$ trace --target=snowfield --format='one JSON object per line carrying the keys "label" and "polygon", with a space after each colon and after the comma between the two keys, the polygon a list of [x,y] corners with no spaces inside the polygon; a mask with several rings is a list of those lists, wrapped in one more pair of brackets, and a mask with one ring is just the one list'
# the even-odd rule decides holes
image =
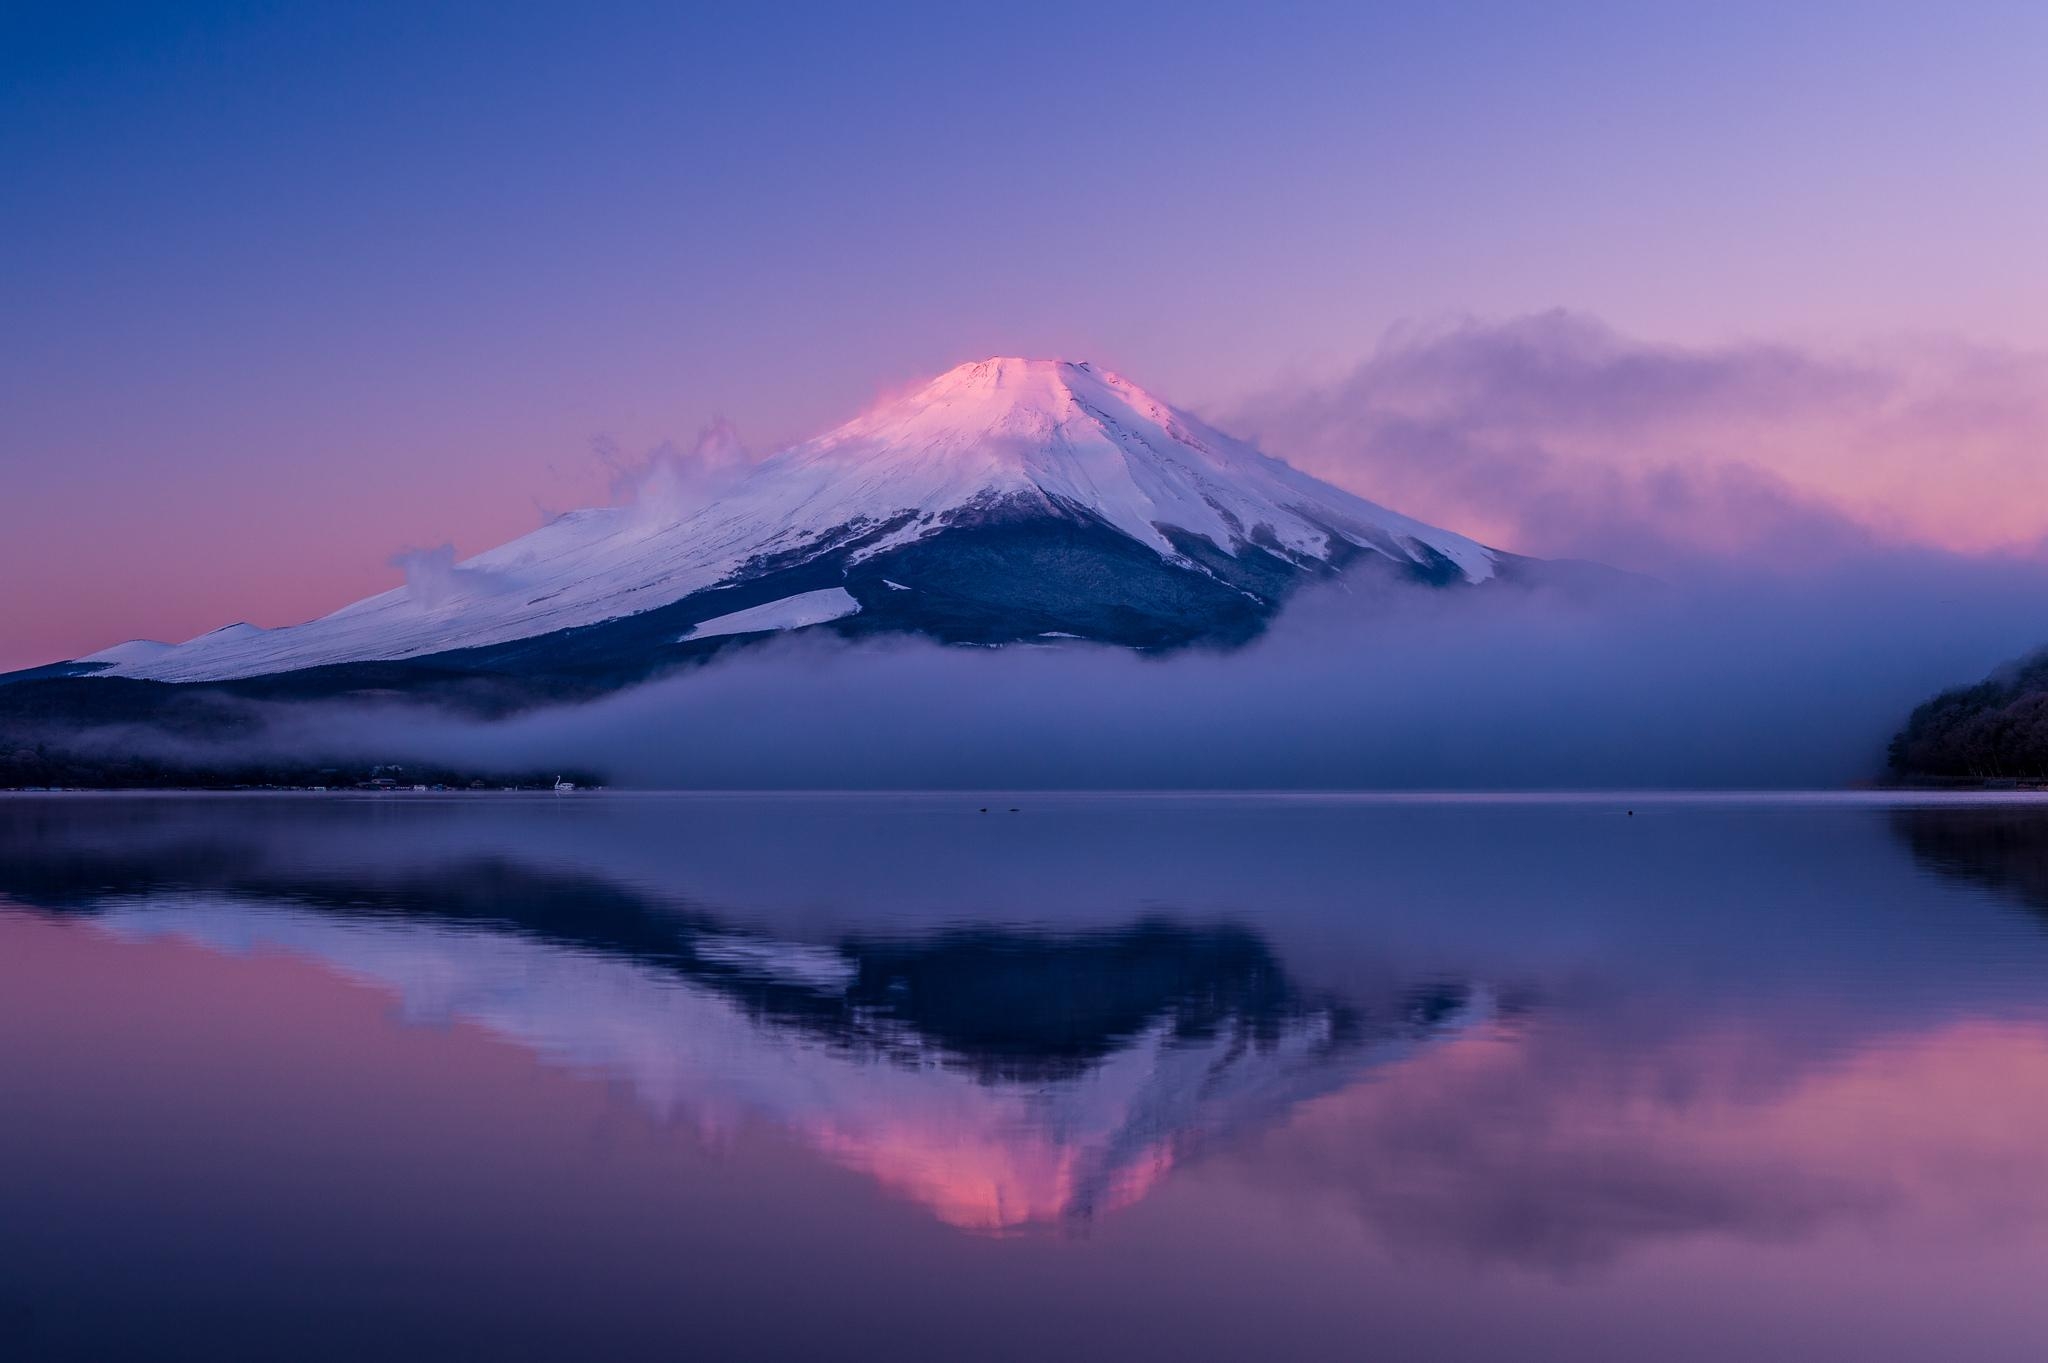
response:
{"label": "snowfield", "polygon": [[704,621],[682,635],[679,641],[748,633],[787,630],[822,623],[857,613],[862,607],[844,588],[830,588],[800,594]]}

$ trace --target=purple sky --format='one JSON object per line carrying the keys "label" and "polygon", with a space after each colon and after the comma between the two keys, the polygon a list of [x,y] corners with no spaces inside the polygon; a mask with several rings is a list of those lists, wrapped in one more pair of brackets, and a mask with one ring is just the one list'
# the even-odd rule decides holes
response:
{"label": "purple sky", "polygon": [[[2048,534],[2048,491],[2038,487],[2048,326],[2048,9],[2021,2],[1980,4],[1299,6],[709,7],[614,5],[577,17],[518,6],[8,5],[0,24],[0,438],[0,668],[50,660],[138,634],[179,639],[237,618],[286,624],[396,582],[406,548],[484,549],[558,510],[607,498],[618,474],[593,441],[632,457],[727,418],[756,451],[821,428],[917,377],[994,352],[1093,358],[1365,492],[1537,553],[1611,544],[1585,518],[1637,518],[1663,471],[1729,468],[1877,535],[1975,550],[2025,546]],[[1508,337],[1560,307],[1618,347],[1721,384],[1634,388],[1630,363],[1605,367],[1523,430],[1514,379],[1437,343],[1465,317]],[[1715,526],[1655,524],[1654,536],[1727,548]],[[1414,381],[1434,444],[1401,443]],[[1475,497],[1506,467],[1534,506]],[[1585,346],[1553,333],[1535,352],[1585,369]]]}

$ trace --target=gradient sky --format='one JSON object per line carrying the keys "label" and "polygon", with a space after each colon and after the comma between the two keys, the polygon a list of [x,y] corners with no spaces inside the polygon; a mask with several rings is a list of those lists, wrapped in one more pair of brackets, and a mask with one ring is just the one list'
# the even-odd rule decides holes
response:
{"label": "gradient sky", "polygon": [[1277,384],[1346,373],[1404,320],[1525,315],[1563,305],[1660,344],[1715,347],[1762,337],[1820,347],[1935,334],[2028,353],[2048,346],[2048,6],[2012,3],[860,6],[203,4],[10,4],[0,10],[0,526],[0,668],[50,660],[138,634],[178,639],[237,618],[288,624],[397,582],[396,551],[449,542],[468,554],[609,493],[595,439],[634,453],[728,417],[756,450],[817,430],[919,376],[994,352],[1096,358],[1184,405],[1224,412]]}

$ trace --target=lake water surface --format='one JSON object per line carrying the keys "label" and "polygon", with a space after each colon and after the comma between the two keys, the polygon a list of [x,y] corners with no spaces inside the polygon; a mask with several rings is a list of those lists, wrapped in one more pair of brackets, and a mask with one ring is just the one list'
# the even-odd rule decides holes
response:
{"label": "lake water surface", "polygon": [[1546,799],[941,794],[852,796],[0,797],[0,1353],[9,1358],[562,1358],[2026,1360],[2048,1353],[2048,805],[2013,799],[1595,797]]}

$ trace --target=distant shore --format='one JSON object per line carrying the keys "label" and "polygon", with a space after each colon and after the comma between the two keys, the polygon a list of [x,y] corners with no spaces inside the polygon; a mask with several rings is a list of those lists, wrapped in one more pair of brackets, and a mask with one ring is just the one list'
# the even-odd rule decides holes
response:
{"label": "distant shore", "polygon": [[592,771],[479,771],[418,762],[374,764],[261,762],[214,768],[147,760],[124,761],[25,749],[10,753],[0,749],[0,791],[27,793],[140,790],[329,793],[413,793],[549,791],[560,782],[579,789],[604,785],[603,774]]}

